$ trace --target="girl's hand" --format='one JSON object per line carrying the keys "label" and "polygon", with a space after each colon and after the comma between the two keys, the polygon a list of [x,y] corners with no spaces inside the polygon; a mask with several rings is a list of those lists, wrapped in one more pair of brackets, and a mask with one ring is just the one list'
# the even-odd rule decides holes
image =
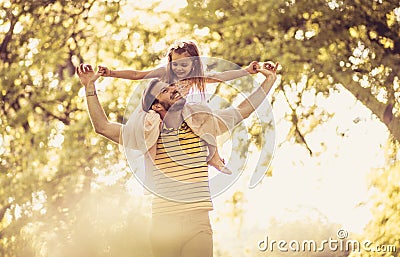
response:
{"label": "girl's hand", "polygon": [[112,76],[111,75],[111,70],[104,66],[98,66],[98,72],[101,76],[106,77]]}
{"label": "girl's hand", "polygon": [[274,63],[269,61],[264,63],[263,64],[261,69],[257,69],[257,71],[264,75],[266,78],[270,78],[271,77],[276,79],[276,72],[279,65],[279,63],[274,64]]}
{"label": "girl's hand", "polygon": [[262,68],[268,70],[272,70],[276,71],[278,67],[279,64],[278,63],[274,64],[274,63],[270,61],[266,61],[268,62],[264,62],[262,65]]}
{"label": "girl's hand", "polygon": [[257,69],[260,69],[260,66],[258,62],[256,61],[252,61],[245,70],[250,74],[256,74],[258,72]]}

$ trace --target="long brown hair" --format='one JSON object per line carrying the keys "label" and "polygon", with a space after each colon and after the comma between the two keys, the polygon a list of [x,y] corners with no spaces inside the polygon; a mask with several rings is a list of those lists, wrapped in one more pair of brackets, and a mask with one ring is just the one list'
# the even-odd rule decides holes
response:
{"label": "long brown hair", "polygon": [[198,48],[194,42],[190,41],[181,41],[170,48],[167,54],[168,61],[166,75],[166,81],[170,84],[176,82],[176,76],[173,71],[171,65],[172,67],[172,54],[174,53],[179,54],[188,53],[193,64],[193,68],[190,74],[190,78],[186,79],[201,93],[204,94],[205,90],[205,80],[203,66],[201,61],[199,52]]}

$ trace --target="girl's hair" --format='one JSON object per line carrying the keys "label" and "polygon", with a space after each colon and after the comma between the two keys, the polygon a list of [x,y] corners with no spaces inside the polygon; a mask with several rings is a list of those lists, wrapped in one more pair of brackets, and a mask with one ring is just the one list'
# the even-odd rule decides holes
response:
{"label": "girl's hair", "polygon": [[198,89],[200,93],[204,94],[205,90],[205,80],[202,62],[201,61],[198,48],[194,42],[190,41],[179,41],[174,43],[174,44],[169,50],[167,54],[168,61],[166,77],[167,83],[172,83],[176,82],[176,77],[172,69],[172,54],[175,53],[179,54],[188,53],[193,64],[193,66],[190,76],[187,80]]}

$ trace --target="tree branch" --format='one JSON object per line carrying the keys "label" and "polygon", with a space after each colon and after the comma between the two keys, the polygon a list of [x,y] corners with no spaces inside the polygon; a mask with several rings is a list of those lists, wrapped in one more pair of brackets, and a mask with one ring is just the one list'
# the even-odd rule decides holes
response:
{"label": "tree branch", "polygon": [[334,78],[337,81],[341,84],[350,92],[364,105],[382,122],[384,123],[396,141],[400,142],[400,117],[393,116],[393,105],[390,103],[386,104],[379,101],[371,94],[371,90],[368,88],[364,88],[359,85],[354,81],[352,79],[352,74],[343,75],[343,73],[353,73],[349,70],[347,71],[343,71],[332,73],[331,74]]}
{"label": "tree branch", "polygon": [[282,90],[283,92],[288,105],[292,112],[291,115],[291,119],[293,126],[292,130],[293,129],[294,130],[295,138],[297,142],[304,145],[308,151],[310,155],[311,157],[313,153],[307,142],[305,138],[305,136],[300,130],[299,125],[299,121],[298,117],[296,113],[296,108],[293,107],[288,98],[285,90],[283,88]]}

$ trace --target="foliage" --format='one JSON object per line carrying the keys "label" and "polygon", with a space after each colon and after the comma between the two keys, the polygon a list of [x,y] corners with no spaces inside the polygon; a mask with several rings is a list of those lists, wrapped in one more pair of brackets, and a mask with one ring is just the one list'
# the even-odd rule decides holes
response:
{"label": "foliage", "polygon": [[[210,31],[203,39],[211,46],[210,52],[212,56],[228,59],[243,66],[252,60],[274,60],[281,64],[282,80],[273,99],[283,95],[288,105],[286,119],[293,124],[287,139],[305,145],[312,155],[315,151],[307,144],[307,134],[320,124],[329,119],[333,114],[327,113],[319,103],[333,92],[342,90],[340,85],[353,94],[356,100],[365,105],[388,129],[397,145],[400,140],[400,88],[399,83],[400,65],[400,9],[399,2],[394,0],[382,1],[329,1],[322,0],[304,1],[300,0],[286,1],[237,0],[231,1],[216,0],[210,1],[190,0],[188,6],[182,13],[188,23],[196,29]],[[374,219],[368,227],[366,237],[378,244],[395,245],[398,250],[398,232],[399,222],[397,198],[399,181],[396,177],[399,169],[398,165],[381,171],[372,181],[374,192]],[[396,156],[398,147],[393,150]],[[398,256],[396,251],[392,256]],[[314,96],[310,102],[310,95]]]}
{"label": "foliage", "polygon": [[[123,18],[128,10],[120,8],[127,3],[116,1],[84,1],[43,0],[39,1],[2,1],[0,13],[0,95],[0,126],[2,132],[0,136],[0,255],[5,257],[12,256],[102,256],[116,250],[109,245],[127,244],[146,236],[136,227],[144,225],[143,208],[133,209],[134,205],[128,206],[134,199],[124,187],[131,174],[117,146],[94,134],[86,110],[82,88],[75,76],[75,67],[80,63],[88,61],[93,65],[100,64],[135,67],[141,69],[155,65],[161,51],[142,51],[164,35],[165,31],[149,27],[141,27],[139,20],[132,16],[129,20]],[[132,88],[131,84],[121,82],[112,85],[99,94],[109,118],[115,121],[122,121],[123,109]],[[70,255],[68,251],[82,248],[88,251]],[[110,217],[99,216],[98,212],[105,213]],[[121,251],[113,256],[123,256]],[[99,193],[103,191],[109,194],[105,196]],[[110,97],[108,91],[115,92]]]}
{"label": "foliage", "polygon": [[211,54],[230,60],[242,66],[252,60],[274,60],[282,65],[282,82],[278,90],[284,93],[290,108],[286,117],[294,124],[289,137],[295,137],[296,142],[306,144],[306,134],[312,131],[316,123],[328,119],[329,115],[316,104],[308,105],[303,97],[307,93],[315,94],[315,103],[337,89],[336,84],[341,84],[349,91],[386,125],[396,140],[400,140],[400,89],[399,85],[400,61],[400,9],[398,1],[393,0],[385,1],[327,1],[323,0],[303,1],[263,1],[259,0],[243,1],[239,0],[231,1],[209,1],[191,0],[182,13],[189,24],[198,29],[210,28],[205,40],[211,45]]}
{"label": "foliage", "polygon": [[[181,37],[195,38],[214,57],[222,57],[240,65],[246,65],[253,60],[278,60],[282,65],[282,82],[278,88],[288,102],[289,110],[287,117],[294,125],[288,138],[306,145],[306,133],[330,117],[317,103],[336,88],[335,83],[341,83],[386,124],[394,138],[398,140],[399,108],[399,7],[396,1],[352,1],[348,3],[333,1],[219,1],[188,1],[188,6],[179,15],[159,8],[165,1],[79,0],[75,1],[59,0],[0,0],[0,157],[0,255],[5,257],[18,256],[127,256],[135,251],[136,256],[147,256],[149,249],[144,241],[148,220],[145,201],[129,194],[126,188],[131,174],[118,147],[94,133],[87,115],[82,87],[74,76],[76,66],[80,63],[103,64],[113,68],[145,69],[159,65],[169,43]],[[101,101],[110,119],[121,123],[126,103],[136,84],[128,81],[104,79],[99,84]],[[371,223],[371,234],[382,236],[375,231],[382,223],[386,226],[381,242],[390,242],[391,219],[385,216],[377,223]],[[260,147],[262,134],[259,128],[251,127],[250,133],[256,144]],[[311,92],[316,98],[312,105],[305,104],[304,95]],[[388,192],[380,183],[378,189],[394,197],[398,190],[393,186]],[[251,90],[248,83],[238,81],[240,89],[247,92]],[[237,215],[240,215],[240,197],[233,202]],[[398,211],[396,206],[385,205],[392,214]],[[244,152],[249,148],[244,144],[237,146]],[[238,93],[233,93],[229,100],[233,100]],[[382,204],[385,198],[376,201]]]}
{"label": "foliage", "polygon": [[361,240],[367,240],[372,243],[367,249],[363,249],[360,254],[353,256],[388,256],[399,256],[400,252],[400,243],[399,239],[400,231],[400,207],[398,203],[400,202],[400,176],[399,172],[400,168],[400,162],[398,161],[392,164],[388,169],[380,169],[370,174],[371,190],[375,193],[371,195],[372,204],[371,209],[373,218],[367,226],[364,234],[360,236]]}

